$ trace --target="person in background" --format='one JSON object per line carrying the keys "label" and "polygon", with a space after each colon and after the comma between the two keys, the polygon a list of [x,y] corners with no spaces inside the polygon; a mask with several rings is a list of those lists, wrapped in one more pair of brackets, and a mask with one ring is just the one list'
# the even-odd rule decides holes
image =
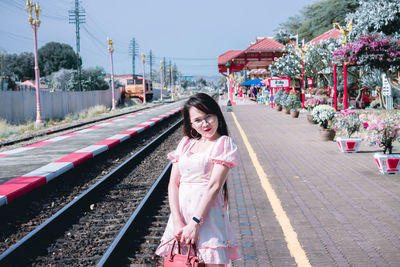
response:
{"label": "person in background", "polygon": [[[227,214],[227,202],[228,198],[226,184],[227,175],[230,169],[237,165],[237,148],[232,138],[228,136],[228,129],[220,108],[213,98],[202,92],[189,98],[185,104],[182,111],[184,122],[184,136],[179,143],[175,151],[169,153],[168,158],[173,162],[168,190],[169,203],[171,212],[165,231],[161,240],[161,245],[156,249],[156,254],[162,256],[168,256],[174,239],[186,244],[196,244],[197,254],[205,263],[207,267],[216,266],[221,267],[240,258],[240,252],[233,233]],[[182,254],[187,253],[187,248],[182,248]]]}
{"label": "person in background", "polygon": [[257,92],[258,94],[257,90],[258,91],[257,89],[259,88],[255,87],[253,89],[253,93],[256,103],[258,102],[257,97]]}

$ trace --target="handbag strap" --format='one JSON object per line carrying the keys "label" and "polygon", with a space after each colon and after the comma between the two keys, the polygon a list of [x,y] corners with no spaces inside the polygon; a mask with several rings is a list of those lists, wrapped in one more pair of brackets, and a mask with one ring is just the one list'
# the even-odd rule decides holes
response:
{"label": "handbag strap", "polygon": [[[155,252],[152,258],[156,263],[157,264],[160,266],[163,266],[163,264],[158,261],[156,257],[157,255]],[[165,245],[169,243],[176,238],[173,238],[161,244],[158,248],[160,248]],[[178,251],[180,254],[180,243],[178,243]],[[171,250],[171,252],[172,252],[176,239],[173,244],[173,246]]]}
{"label": "handbag strap", "polygon": [[[173,240],[175,240],[174,241],[170,250],[169,256],[171,260],[173,257],[173,252],[176,242],[178,245],[178,253],[181,254],[181,250],[180,241],[174,238],[171,239],[161,244],[158,248],[160,248],[165,245],[169,243]],[[189,249],[186,262],[186,266],[190,264],[190,254],[192,249],[193,249],[194,257],[197,257],[197,253],[196,246],[195,244],[189,244]],[[152,258],[158,265],[163,266],[157,259],[156,256],[155,252]]]}

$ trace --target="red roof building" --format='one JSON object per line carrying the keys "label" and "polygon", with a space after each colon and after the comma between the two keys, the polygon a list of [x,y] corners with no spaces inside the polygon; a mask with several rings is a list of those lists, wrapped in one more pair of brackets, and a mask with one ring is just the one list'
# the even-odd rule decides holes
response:
{"label": "red roof building", "polygon": [[[27,80],[19,84],[20,86],[24,86],[36,88],[36,84],[35,80]],[[39,86],[40,89],[48,89],[48,86],[44,85],[40,83]]]}
{"label": "red roof building", "polygon": [[313,39],[306,44],[318,44],[323,41],[325,41],[331,38],[337,39],[342,36],[342,34],[339,29],[335,28],[334,28],[330,30]]}
{"label": "red roof building", "polygon": [[240,71],[244,69],[267,69],[270,63],[274,61],[274,58],[282,56],[282,52],[284,45],[270,38],[258,38],[255,43],[252,43],[249,47],[242,51],[236,50],[230,50],[219,56],[218,60],[218,64],[219,72],[223,74],[223,73],[228,71],[228,67],[230,73]]}

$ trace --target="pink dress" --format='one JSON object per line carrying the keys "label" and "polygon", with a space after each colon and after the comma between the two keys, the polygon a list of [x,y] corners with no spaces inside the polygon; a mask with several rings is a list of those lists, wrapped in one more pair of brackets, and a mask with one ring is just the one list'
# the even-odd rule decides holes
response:
{"label": "pink dress", "polygon": [[[231,168],[235,167],[237,163],[237,148],[232,139],[227,136],[220,136],[205,152],[195,153],[189,152],[196,141],[186,136],[180,141],[176,150],[168,154],[168,158],[174,163],[179,162],[180,179],[179,194],[179,201],[180,211],[185,223],[189,223],[192,219],[194,212],[197,211],[198,205],[210,179],[214,164],[221,164]],[[240,258],[240,252],[234,236],[224,204],[222,190],[209,210],[209,214],[204,218],[199,230],[198,242],[196,243],[198,251],[198,256],[204,260],[206,264],[227,264],[232,260],[236,260]],[[174,238],[172,216],[170,215],[168,223],[160,244],[162,244]],[[156,250],[156,254],[162,256],[167,256],[170,250],[172,244],[172,240],[169,244],[160,247]]]}

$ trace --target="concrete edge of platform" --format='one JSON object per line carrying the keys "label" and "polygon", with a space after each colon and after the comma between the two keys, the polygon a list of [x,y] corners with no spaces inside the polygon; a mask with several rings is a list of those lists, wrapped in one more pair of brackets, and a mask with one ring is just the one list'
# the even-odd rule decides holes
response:
{"label": "concrete edge of platform", "polygon": [[114,146],[127,140],[162,121],[181,111],[181,107],[179,107],[153,118],[147,120],[139,124],[120,133],[115,134],[101,141],[78,150],[39,168],[23,175],[15,178],[0,185],[0,206],[6,205],[11,201],[33,190],[43,184],[45,184],[78,165],[108,150]]}

